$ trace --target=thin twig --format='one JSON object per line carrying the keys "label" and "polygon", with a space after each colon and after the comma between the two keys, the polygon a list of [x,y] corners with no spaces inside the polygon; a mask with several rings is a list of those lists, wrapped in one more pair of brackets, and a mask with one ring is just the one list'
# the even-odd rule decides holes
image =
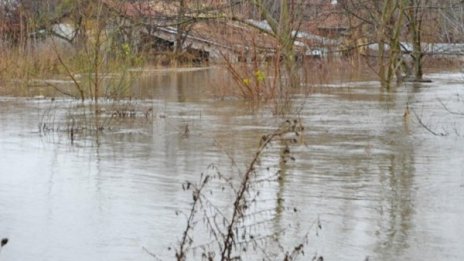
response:
{"label": "thin twig", "polygon": [[411,109],[411,110],[415,116],[419,124],[426,130],[430,133],[434,135],[435,136],[442,136],[440,137],[448,136],[448,133],[442,133],[433,131],[430,127],[426,125],[418,115],[414,109]]}
{"label": "thin twig", "polygon": [[455,115],[464,116],[464,112],[459,112],[453,111],[447,107],[441,99],[438,99],[438,100],[445,110],[451,114]]}
{"label": "thin twig", "polygon": [[155,258],[156,261],[162,261],[162,259],[158,258],[155,254],[150,251],[145,247],[143,245],[142,249],[148,254],[154,258]]}
{"label": "thin twig", "polygon": [[200,195],[202,190],[208,182],[210,176],[208,174],[201,182],[201,184],[199,188],[194,188],[194,189],[192,193],[193,199],[193,203],[191,209],[190,214],[187,221],[187,226],[185,230],[184,231],[182,239],[179,248],[176,252],[175,256],[178,261],[182,261],[186,259],[186,250],[192,241],[187,239],[190,237],[188,236],[189,232],[193,229],[193,221],[196,213],[196,209],[199,202],[200,204]]}

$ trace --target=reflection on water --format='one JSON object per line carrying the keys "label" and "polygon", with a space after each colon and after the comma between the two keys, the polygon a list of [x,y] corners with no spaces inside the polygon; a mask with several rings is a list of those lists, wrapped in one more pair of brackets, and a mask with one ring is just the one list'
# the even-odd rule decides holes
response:
{"label": "reflection on water", "polygon": [[[185,219],[175,213],[189,208],[191,194],[182,191],[181,182],[198,180],[200,175],[212,162],[226,173],[236,173],[230,157],[243,169],[256,149],[260,136],[278,126],[278,122],[267,109],[252,112],[240,102],[205,99],[216,70],[200,70],[180,73],[157,73],[141,79],[134,89],[134,96],[145,98],[133,102],[140,111],[152,108],[151,118],[142,124],[126,119],[109,131],[104,131],[97,146],[92,137],[81,138],[71,145],[68,134],[59,132],[41,135],[37,127],[52,105],[57,125],[69,114],[69,101],[1,98],[0,106],[0,237],[10,237],[10,242],[0,253],[2,260],[153,260],[143,247],[168,260],[174,256],[169,249],[180,239]],[[430,76],[435,83],[403,86],[390,93],[381,92],[376,83],[352,83],[341,86],[330,86],[309,97],[295,97],[295,103],[306,103],[299,115],[306,127],[304,141],[293,149],[296,162],[280,163],[281,180],[264,188],[263,194],[274,195],[272,225],[261,229],[286,230],[281,239],[291,245],[300,242],[306,232],[310,232],[309,256],[316,252],[328,260],[363,260],[368,256],[373,260],[464,260],[464,222],[464,176],[463,117],[447,113],[440,101],[455,111],[462,111],[462,82],[459,74],[437,74]],[[430,128],[450,134],[444,137],[434,136],[421,127],[413,115],[403,117],[407,103]],[[264,162],[279,163],[278,157],[270,155]],[[298,206],[296,214],[284,210],[290,206]],[[229,201],[233,195],[221,195],[218,200]],[[285,225],[289,221],[294,225],[290,228]]]}

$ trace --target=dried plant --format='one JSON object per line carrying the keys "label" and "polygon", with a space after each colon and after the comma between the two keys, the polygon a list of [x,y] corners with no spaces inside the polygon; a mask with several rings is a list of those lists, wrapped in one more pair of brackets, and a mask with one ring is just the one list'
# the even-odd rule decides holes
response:
{"label": "dried plant", "polygon": [[[304,128],[299,120],[288,120],[271,134],[261,136],[258,147],[246,169],[240,173],[238,181],[221,173],[216,166],[210,165],[207,172],[202,174],[200,180],[197,184],[186,182],[182,185],[183,189],[192,193],[192,204],[189,212],[185,214],[187,221],[181,238],[175,250],[176,260],[181,261],[195,258],[198,253],[203,260],[241,260],[248,256],[260,256],[265,260],[296,260],[298,256],[304,255],[304,248],[308,243],[308,235],[304,236],[303,240],[287,252],[286,247],[279,240],[279,236],[285,231],[271,229],[263,234],[258,232],[261,228],[271,225],[274,220],[271,216],[283,211],[293,215],[298,212],[297,207],[283,207],[283,200],[279,194],[271,198],[263,189],[273,183],[279,183],[282,179],[284,165],[291,161],[295,160],[290,151],[290,147],[298,143]],[[263,163],[263,159],[274,151],[277,146],[280,150],[277,170]],[[232,193],[234,199],[225,205],[216,203],[214,193],[228,194]],[[210,235],[205,242],[197,242],[195,236],[199,233]],[[266,249],[269,244],[276,244],[277,253],[269,253]],[[277,207],[269,207],[270,200],[276,202]],[[313,260],[317,259],[318,255],[314,255]]]}

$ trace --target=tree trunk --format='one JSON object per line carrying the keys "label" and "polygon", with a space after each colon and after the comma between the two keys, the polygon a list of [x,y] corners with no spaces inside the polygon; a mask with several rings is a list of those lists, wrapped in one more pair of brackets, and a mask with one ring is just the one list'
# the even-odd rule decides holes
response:
{"label": "tree trunk", "polygon": [[185,0],[180,0],[179,3],[179,7],[177,15],[176,28],[177,32],[175,40],[175,43],[174,52],[176,60],[177,60],[179,55],[182,53],[183,49],[185,29],[185,23],[186,5]]}
{"label": "tree trunk", "polygon": [[299,87],[299,81],[297,72],[295,64],[295,60],[294,41],[292,33],[291,19],[288,7],[288,0],[282,0],[280,8],[279,29],[278,35],[280,44],[281,44],[284,57],[284,63],[287,74],[289,78],[289,84],[291,88]]}
{"label": "tree trunk", "polygon": [[414,75],[414,81],[421,81],[423,78],[422,62],[423,54],[421,47],[421,41],[422,19],[421,11],[422,5],[422,0],[410,0],[409,9],[410,29],[412,40],[413,49],[411,56],[413,61]]}

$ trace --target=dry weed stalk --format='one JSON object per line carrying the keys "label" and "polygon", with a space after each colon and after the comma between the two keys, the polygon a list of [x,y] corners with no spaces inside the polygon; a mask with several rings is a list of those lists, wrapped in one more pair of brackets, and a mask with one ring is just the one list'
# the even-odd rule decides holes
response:
{"label": "dry weed stalk", "polygon": [[[282,208],[280,204],[284,201],[279,197],[271,199],[260,198],[260,189],[265,184],[281,180],[281,170],[265,174],[260,171],[264,168],[261,163],[264,154],[273,144],[282,146],[279,164],[291,158],[289,145],[295,144],[296,139],[292,137],[300,137],[303,128],[299,120],[288,120],[278,129],[270,134],[262,136],[260,143],[245,171],[241,174],[239,183],[234,183],[232,179],[225,177],[213,164],[209,168],[210,174],[202,174],[199,183],[195,185],[189,182],[183,183],[183,189],[192,191],[193,203],[187,216],[187,223],[175,253],[176,260],[183,261],[195,254],[194,251],[199,249],[203,260],[219,260],[223,261],[234,260],[240,260],[247,251],[253,249],[253,253],[263,255],[265,260],[275,260],[275,257],[269,256],[263,245],[267,242],[276,243],[281,251],[280,255],[283,260],[295,260],[296,256],[304,255],[304,247],[308,242],[306,234],[304,241],[285,253],[285,248],[280,244],[278,237],[284,231],[274,231],[270,234],[259,235],[257,228],[272,223],[273,218],[262,218],[276,212],[274,208],[263,208],[258,205],[271,200],[277,202],[280,210],[296,213],[296,208]],[[213,203],[211,186],[217,185],[221,194],[229,190],[234,194],[233,202],[229,203],[230,209],[224,209]],[[194,246],[194,230],[201,220],[210,236],[207,243]]]}

